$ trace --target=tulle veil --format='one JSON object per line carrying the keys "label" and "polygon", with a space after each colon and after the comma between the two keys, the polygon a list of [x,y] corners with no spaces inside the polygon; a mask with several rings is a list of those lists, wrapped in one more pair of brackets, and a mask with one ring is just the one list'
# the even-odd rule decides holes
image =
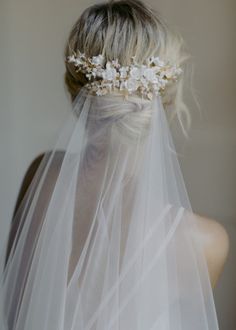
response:
{"label": "tulle veil", "polygon": [[18,224],[11,249],[6,261],[6,250],[2,252],[0,294],[0,330],[175,330],[216,330],[218,326],[213,297],[205,259],[196,234],[198,229],[193,216],[162,102],[161,96],[155,96],[151,101],[131,94],[128,98],[116,93],[96,97],[83,88],[72,104],[72,110],[53,150],[46,153],[13,222]]}

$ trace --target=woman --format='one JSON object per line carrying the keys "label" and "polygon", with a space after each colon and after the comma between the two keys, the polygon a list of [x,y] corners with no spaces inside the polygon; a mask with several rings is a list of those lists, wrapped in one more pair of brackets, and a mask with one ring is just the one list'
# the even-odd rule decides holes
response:
{"label": "woman", "polygon": [[182,39],[173,33],[154,10],[137,0],[123,0],[99,4],[87,8],[72,28],[65,50],[65,82],[72,100],[72,111],[53,151],[46,153],[35,160],[27,172],[17,204],[7,247],[5,265],[1,275],[0,308],[2,329],[56,330],[123,329],[213,330],[218,328],[211,286],[215,285],[224,264],[228,250],[228,237],[223,227],[215,221],[193,214],[188,198],[167,124],[167,116],[175,114],[182,125],[182,114],[188,114],[182,99],[182,90],[186,56],[183,50]]}

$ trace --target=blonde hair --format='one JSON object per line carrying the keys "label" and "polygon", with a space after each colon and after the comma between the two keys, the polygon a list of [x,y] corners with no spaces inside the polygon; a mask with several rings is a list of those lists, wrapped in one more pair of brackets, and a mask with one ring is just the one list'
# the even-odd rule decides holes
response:
{"label": "blonde hair", "polygon": [[[110,0],[110,1],[97,4],[91,6],[86,9],[75,23],[69,35],[64,54],[66,58],[78,50],[90,57],[102,54],[107,61],[117,59],[121,65],[131,65],[131,56],[135,56],[137,63],[143,63],[145,59],[151,56],[158,56],[162,59],[167,60],[183,67],[189,56],[185,51],[184,42],[182,38],[179,34],[173,32],[156,10],[145,4],[139,0]],[[184,132],[186,133],[183,117],[184,115],[188,128],[190,125],[190,119],[189,112],[183,100],[183,90],[184,74],[179,81],[166,89],[165,93],[162,97],[163,106],[167,110],[171,109],[171,117],[177,116]],[[66,67],[65,78],[65,84],[73,102],[81,89],[88,81],[84,74],[80,72],[76,72],[73,64],[65,62]]]}

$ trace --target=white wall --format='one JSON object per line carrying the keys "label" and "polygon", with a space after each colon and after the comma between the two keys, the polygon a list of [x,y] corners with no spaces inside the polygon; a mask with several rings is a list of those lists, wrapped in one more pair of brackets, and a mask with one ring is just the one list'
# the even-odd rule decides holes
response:
{"label": "white wall", "polygon": [[[201,118],[194,104],[190,103],[193,125],[190,141],[184,141],[182,137],[177,136],[176,145],[183,154],[180,161],[193,208],[196,212],[216,218],[223,223],[228,230],[231,237],[231,251],[224,273],[215,292],[217,309],[222,330],[234,330],[236,326],[236,315],[234,309],[236,302],[236,269],[235,264],[236,252],[236,209],[235,205],[236,181],[236,142],[235,129],[236,125],[235,96],[235,27],[236,10],[234,0],[158,0],[152,0],[153,5],[162,12],[169,22],[178,28],[183,35],[195,60],[196,66],[195,85],[197,89],[203,113]],[[62,0],[1,0],[0,7],[0,136],[0,170],[0,209],[1,219],[7,228],[22,177],[31,160],[41,152],[50,148],[69,108],[69,102],[64,91],[63,82],[63,50],[66,38],[72,25],[84,8],[89,5],[88,1]],[[3,231],[0,235],[0,242],[5,235]]]}

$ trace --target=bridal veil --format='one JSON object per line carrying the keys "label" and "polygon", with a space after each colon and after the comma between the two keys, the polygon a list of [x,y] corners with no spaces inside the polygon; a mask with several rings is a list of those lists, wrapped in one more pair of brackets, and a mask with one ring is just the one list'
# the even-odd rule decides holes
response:
{"label": "bridal veil", "polygon": [[126,99],[117,92],[98,97],[91,94],[83,87],[73,103],[72,111],[54,149],[45,156],[14,220],[18,225],[7,261],[1,270],[0,313],[2,330],[130,330],[211,330],[218,329],[212,293],[206,264],[201,247],[195,237],[197,228],[186,191],[160,96],[156,96],[150,101],[133,95]]}

